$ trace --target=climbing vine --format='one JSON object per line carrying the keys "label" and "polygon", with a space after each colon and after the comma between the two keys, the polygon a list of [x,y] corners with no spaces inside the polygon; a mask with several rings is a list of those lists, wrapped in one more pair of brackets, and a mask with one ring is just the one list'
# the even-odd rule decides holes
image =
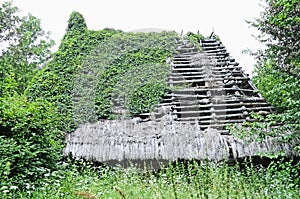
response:
{"label": "climbing vine", "polygon": [[[161,33],[124,33],[116,34],[104,42],[103,42],[92,52],[87,60],[86,67],[98,68],[99,80],[96,91],[97,90],[95,104],[97,117],[104,119],[109,118],[113,118],[113,109],[117,102],[116,101],[118,96],[127,95],[132,97],[131,92],[124,91],[124,93],[120,95],[120,89],[116,91],[116,87],[121,84],[122,85],[125,81],[122,84],[122,79],[127,78],[127,87],[132,88],[132,82],[137,82],[132,80],[136,78],[136,75],[129,75],[134,71],[140,70],[138,75],[144,83],[148,81],[147,73],[149,76],[152,69],[152,77],[155,70],[157,82],[159,77],[165,82],[164,85],[166,85],[166,79],[164,75],[166,70],[169,70],[169,66],[165,64],[167,58],[172,56],[176,52],[175,47],[175,38],[178,38],[177,33],[173,32],[163,32]],[[133,101],[140,101],[137,99],[132,101],[132,103],[124,102],[120,103],[125,106],[129,110],[138,110],[129,106],[136,106]],[[136,114],[147,110],[139,109],[139,111],[130,113]]]}
{"label": "climbing vine", "polygon": [[133,116],[140,113],[145,112],[149,112],[154,105],[159,103],[161,99],[169,89],[167,85],[167,76],[170,71],[169,66],[165,64],[153,64],[148,64],[141,65],[137,66],[134,66],[118,79],[118,81],[114,89],[114,94],[113,92],[114,99],[117,103],[121,104],[126,108],[128,115]]}
{"label": "climbing vine", "polygon": [[74,114],[73,106],[74,80],[86,58],[92,50],[96,47],[104,40],[121,31],[110,29],[106,29],[98,31],[92,31],[87,29],[84,20],[80,14],[75,12],[71,14],[71,15],[66,33],[60,45],[58,50],[54,55],[52,60],[41,70],[37,74],[30,83],[26,91],[26,95],[28,96],[29,100],[33,101],[38,98],[42,98],[56,105],[58,113],[61,117],[60,129],[66,132],[72,131],[77,124],[76,114]]}

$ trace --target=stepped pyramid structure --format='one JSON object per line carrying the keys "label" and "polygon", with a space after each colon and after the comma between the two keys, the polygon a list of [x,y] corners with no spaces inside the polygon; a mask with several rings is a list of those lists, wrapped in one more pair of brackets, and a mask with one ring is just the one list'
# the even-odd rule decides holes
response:
{"label": "stepped pyramid structure", "polygon": [[207,159],[216,161],[225,160],[236,160],[241,158],[257,156],[258,153],[276,153],[283,152],[288,156],[298,155],[293,151],[293,143],[279,143],[276,138],[269,138],[260,143],[253,141],[248,143],[232,135],[226,126],[232,124],[240,124],[246,121],[252,122],[251,113],[265,115],[274,112],[274,108],[264,100],[249,78],[235,60],[231,58],[223,45],[215,38],[201,40],[202,52],[183,38],[177,42],[178,53],[170,60],[170,73],[168,77],[168,84],[175,89],[171,92],[167,93],[160,103],[156,106],[154,112],[141,114],[136,118],[129,120],[105,120],[92,124],[86,124],[81,126],[74,132],[67,137],[67,144],[64,150],[64,154],[105,163],[111,165],[120,164],[125,167],[132,163],[140,165],[149,164],[155,168],[162,164],[166,164],[170,161],[194,159],[199,160]]}
{"label": "stepped pyramid structure", "polygon": [[[274,111],[274,107],[267,103],[263,97],[259,93],[257,89],[239,65],[234,59],[230,57],[224,46],[215,38],[201,40],[201,46],[204,52],[200,52],[195,46],[190,45],[188,41],[182,40],[178,41],[177,48],[179,53],[173,57],[171,65],[171,73],[168,80],[169,85],[175,87],[175,91],[168,93],[161,103],[156,107],[156,112],[152,113],[152,120],[154,115],[157,122],[167,112],[160,109],[167,110],[168,114],[172,114],[175,120],[185,123],[198,123],[202,131],[210,127],[218,130],[222,133],[229,133],[225,129],[226,125],[231,124],[242,123],[245,121],[252,121],[249,114],[254,113],[265,115]],[[150,112],[139,115],[144,121],[149,121]]]}

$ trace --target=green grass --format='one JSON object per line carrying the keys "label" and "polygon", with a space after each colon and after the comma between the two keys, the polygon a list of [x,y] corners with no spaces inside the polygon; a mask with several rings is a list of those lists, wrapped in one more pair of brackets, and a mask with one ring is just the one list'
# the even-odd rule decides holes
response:
{"label": "green grass", "polygon": [[292,166],[288,163],[273,163],[268,168],[258,167],[248,167],[241,169],[237,166],[229,166],[224,163],[215,164],[211,163],[203,163],[199,164],[195,163],[172,165],[158,172],[143,171],[135,169],[124,169],[118,168],[112,169],[105,167],[97,167],[81,162],[79,166],[69,163],[63,163],[60,171],[56,171],[46,175],[42,185],[34,188],[28,185],[28,189],[21,192],[15,187],[1,187],[2,198],[34,198],[38,199],[83,198],[118,198],[122,199],[132,198],[136,199],[141,198],[219,198],[300,198],[299,193],[300,190],[298,177],[299,167]]}

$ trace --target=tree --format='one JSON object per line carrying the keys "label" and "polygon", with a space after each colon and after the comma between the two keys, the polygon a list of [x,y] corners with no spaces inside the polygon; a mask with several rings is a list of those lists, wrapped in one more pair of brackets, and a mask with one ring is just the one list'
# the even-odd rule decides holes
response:
{"label": "tree", "polygon": [[[299,33],[300,29],[300,2],[297,0],[266,0],[267,6],[260,16],[262,17],[251,24],[262,32],[261,33],[258,38],[267,46],[266,50],[257,53],[258,62],[255,71],[254,82],[268,101],[277,108],[278,114],[270,116],[271,119],[281,123],[282,125],[280,130],[288,140],[293,139],[299,139],[300,135],[300,98],[300,78],[299,74],[300,70],[300,37]],[[290,134],[286,135],[286,132],[293,132]]]}
{"label": "tree", "polygon": [[12,78],[19,84],[15,88],[16,92],[22,93],[33,76],[51,56],[50,48],[54,44],[47,34],[42,30],[40,20],[30,14],[21,18],[18,14],[18,8],[13,6],[11,2],[4,2],[0,8],[0,72],[2,82],[1,83],[1,90],[0,97],[3,93],[5,78]]}
{"label": "tree", "polygon": [[300,71],[300,33],[299,35],[300,27],[300,2],[297,0],[266,0],[267,6],[260,16],[262,17],[251,24],[261,31],[259,38],[267,47],[266,51],[259,55],[260,60],[271,59],[274,63],[272,68],[295,75],[298,75]]}
{"label": "tree", "polygon": [[52,42],[40,27],[40,20],[31,15],[20,17],[17,8],[13,6],[11,2],[6,2],[0,5],[0,100],[0,187],[7,187],[16,186],[20,189],[39,183],[45,173],[57,168],[57,163],[61,157],[61,152],[63,145],[63,136],[57,127],[60,121],[55,106],[46,100],[42,99],[29,100],[24,91],[28,84],[36,73],[49,58],[51,54],[50,49]]}

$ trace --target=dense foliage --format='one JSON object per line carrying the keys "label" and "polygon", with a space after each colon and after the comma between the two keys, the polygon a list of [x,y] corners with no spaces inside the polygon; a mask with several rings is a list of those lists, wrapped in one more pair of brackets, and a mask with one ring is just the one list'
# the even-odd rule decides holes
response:
{"label": "dense foliage", "polygon": [[135,115],[146,112],[150,112],[153,111],[153,106],[159,103],[161,99],[167,92],[167,88],[165,84],[166,83],[162,83],[151,82],[147,83],[146,83],[142,86],[135,89],[129,99],[129,110],[131,115]]}
{"label": "dense foliage", "polygon": [[19,9],[13,6],[11,2],[5,2],[1,4],[0,11],[0,50],[0,75],[1,79],[0,84],[0,96],[3,95],[4,90],[8,91],[8,86],[11,93],[12,89],[8,82],[14,81],[18,84],[14,86],[13,90],[17,92],[22,93],[30,80],[45,61],[49,60],[50,54],[50,48],[53,44],[53,41],[48,38],[48,36],[41,28],[40,20],[31,15],[22,17],[18,15]]}
{"label": "dense foliage", "polygon": [[58,109],[58,113],[61,118],[61,122],[60,129],[66,132],[70,132],[75,127],[76,117],[73,108],[73,94],[74,81],[79,70],[88,54],[105,39],[119,32],[114,30],[108,29],[97,31],[91,31],[87,29],[84,20],[80,14],[76,12],[73,12],[70,17],[67,31],[60,45],[58,50],[54,55],[52,60],[36,75],[27,88],[26,93],[31,101],[40,98],[44,99],[55,104]]}
{"label": "dense foliage", "polygon": [[165,64],[149,64],[134,66],[118,79],[118,82],[115,87],[113,95],[115,100],[118,104],[122,104],[128,111],[129,115],[135,115],[144,112],[148,112],[152,111],[153,105],[159,103],[162,97],[167,91],[167,76],[170,71],[169,67]]}
{"label": "dense foliage", "polygon": [[[81,14],[73,12],[70,17],[67,31],[62,41],[58,51],[54,55],[53,59],[43,68],[30,84],[26,92],[30,100],[41,98],[53,103],[58,107],[58,113],[61,117],[61,130],[68,132],[72,131],[76,125],[86,122],[94,122],[100,118],[112,118],[113,102],[116,93],[120,93],[115,88],[123,75],[130,79],[135,78],[129,70],[133,67],[142,69],[146,63],[145,72],[140,73],[143,78],[142,83],[149,83],[149,76],[155,76],[160,78],[152,78],[152,84],[160,83],[164,86],[163,91],[166,90],[166,71],[170,69],[165,63],[167,57],[171,56],[175,51],[175,39],[178,35],[174,32],[166,33],[126,33],[109,29],[105,29],[100,31],[91,31],[86,28],[86,24]],[[126,107],[134,114],[146,111],[153,105],[158,102],[163,93],[158,91],[159,95],[151,96],[151,99],[144,110],[139,104],[141,99],[131,99],[131,104],[128,101],[121,103]],[[131,96],[132,89],[127,95]]]}
{"label": "dense foliage", "polygon": [[0,144],[1,148],[0,153],[0,187],[5,186],[18,186],[21,190],[25,185],[29,186],[34,184],[38,184],[42,176],[50,170],[57,168],[57,163],[61,156],[63,136],[56,127],[58,117],[55,112],[55,108],[49,103],[43,100],[37,100],[33,102],[28,101],[25,96],[16,94],[15,95],[1,99],[0,110]]}
{"label": "dense foliage", "polygon": [[299,166],[281,162],[273,163],[266,168],[261,167],[249,166],[245,169],[241,169],[237,166],[229,166],[224,163],[212,163],[204,162],[200,164],[194,162],[184,165],[180,163],[164,168],[159,171],[143,171],[132,168],[128,169],[117,168],[111,169],[104,167],[95,167],[90,164],[83,163],[78,162],[76,167],[74,164],[66,163],[62,164],[62,170],[46,174],[44,179],[43,186],[35,188],[35,190],[29,189],[25,192],[20,192],[8,187],[2,189],[2,198],[31,198],[36,199],[45,198],[49,199],[64,198],[70,199],[77,198],[88,198],[92,199],[103,198],[123,198],[130,199],[143,198],[147,199],[156,198],[193,198],[197,199],[202,198],[218,199],[223,198],[235,198],[239,199],[248,198],[258,199],[265,198],[299,198],[299,175],[296,173]]}
{"label": "dense foliage", "polygon": [[72,12],[68,21],[68,26],[66,32],[69,33],[75,32],[79,33],[83,33],[87,30],[87,26],[85,20],[82,15],[78,12]]}
{"label": "dense foliage", "polygon": [[41,28],[39,20],[31,15],[21,17],[17,8],[13,6],[11,2],[3,2],[0,7],[0,44],[1,48],[0,61],[0,164],[0,188],[7,187],[14,187],[21,189],[39,183],[44,173],[56,168],[57,162],[59,160],[62,147],[62,134],[57,128],[58,119],[55,111],[57,109],[48,102],[38,98],[30,102],[24,92],[29,82],[44,63],[50,56],[50,49],[52,42]]}
{"label": "dense foliage", "polygon": [[300,64],[300,37],[299,33],[300,29],[300,16],[299,18],[300,5],[299,1],[293,0],[266,0],[267,6],[259,19],[251,24],[259,29],[261,32],[259,38],[267,46],[267,50],[257,53],[258,63],[255,72],[254,82],[267,100],[276,107],[278,114],[269,116],[269,120],[273,123],[276,121],[283,125],[275,134],[281,133],[285,134],[290,131],[292,132],[289,137],[289,139],[299,139],[300,135],[300,103],[299,99],[300,93],[300,78],[299,74]]}
{"label": "dense foliage", "polygon": [[[151,78],[153,87],[148,83],[148,87],[144,87],[144,91],[148,92],[145,88],[153,91],[159,82],[165,87],[161,89],[166,90],[166,71],[170,69],[166,64],[166,59],[175,53],[175,38],[178,38],[177,33],[173,32],[163,32],[161,33],[121,33],[113,36],[99,45],[90,55],[86,63],[86,67],[91,68],[97,68],[96,74],[99,74],[99,81],[97,85],[96,102],[96,112],[99,118],[112,118],[114,105],[118,104],[127,106],[131,115],[147,111],[162,97],[163,92],[158,92],[158,95],[148,96],[151,99],[147,102],[143,99],[141,95],[132,95],[132,91],[139,88],[133,88],[132,85],[141,86],[147,83]],[[125,89],[123,95],[119,85],[124,85],[124,78],[126,78],[127,86],[134,90]],[[120,96],[128,95],[129,100],[123,101],[118,101]],[[141,101],[147,103],[143,109],[140,105]],[[140,84],[136,84],[137,77]],[[129,99],[132,97],[139,97],[135,99]],[[139,70],[139,73],[133,72]]]}
{"label": "dense foliage", "polygon": [[261,18],[251,24],[261,31],[261,33],[259,37],[260,41],[264,43],[267,47],[266,51],[259,55],[262,60],[266,59],[270,59],[274,62],[272,68],[298,76],[300,68],[300,37],[299,33],[300,27],[300,18],[299,14],[300,10],[300,2],[297,0],[265,0],[266,4],[265,10],[261,13]]}

